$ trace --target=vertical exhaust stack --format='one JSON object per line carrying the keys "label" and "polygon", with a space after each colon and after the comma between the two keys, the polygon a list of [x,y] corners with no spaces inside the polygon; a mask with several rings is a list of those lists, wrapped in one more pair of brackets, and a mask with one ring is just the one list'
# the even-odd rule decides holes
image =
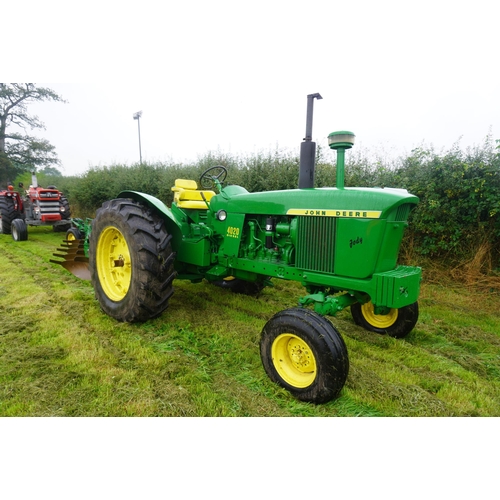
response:
{"label": "vertical exhaust stack", "polygon": [[301,144],[300,157],[299,181],[298,185],[299,189],[306,188],[313,188],[314,186],[315,160],[316,150],[316,143],[312,141],[313,106],[315,97],[317,99],[322,99],[322,96],[318,93],[307,95],[306,134],[304,140]]}

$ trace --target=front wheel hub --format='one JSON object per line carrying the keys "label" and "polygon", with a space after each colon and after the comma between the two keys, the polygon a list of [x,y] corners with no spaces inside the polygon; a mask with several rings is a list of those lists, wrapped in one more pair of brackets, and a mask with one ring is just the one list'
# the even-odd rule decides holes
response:
{"label": "front wheel hub", "polygon": [[388,328],[392,326],[396,321],[398,317],[398,309],[387,309],[387,314],[376,314],[374,306],[372,302],[367,302],[361,306],[362,313],[368,323],[373,326],[377,328]]}
{"label": "front wheel hub", "polygon": [[315,358],[310,346],[302,339],[296,335],[287,333],[279,335],[272,344],[272,355],[274,366],[284,381],[294,387],[303,388],[310,386],[315,380],[317,368]]}

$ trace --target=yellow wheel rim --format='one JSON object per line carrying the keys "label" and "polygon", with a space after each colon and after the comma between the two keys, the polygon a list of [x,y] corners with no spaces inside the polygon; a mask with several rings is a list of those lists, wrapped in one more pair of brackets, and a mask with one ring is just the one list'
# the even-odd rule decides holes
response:
{"label": "yellow wheel rim", "polygon": [[372,326],[376,328],[388,328],[392,326],[396,321],[398,317],[398,309],[390,309],[389,313],[385,315],[381,315],[375,314],[374,310],[374,306],[371,301],[366,303],[361,306],[362,313],[366,321]]}
{"label": "yellow wheel rim", "polygon": [[121,232],[115,227],[109,226],[100,234],[97,245],[96,256],[96,266],[100,283],[105,294],[113,301],[121,301],[126,295],[130,286],[132,274],[132,269],[129,248],[125,239]]}
{"label": "yellow wheel rim", "polygon": [[66,239],[72,247],[75,244],[76,240],[76,238],[74,234],[73,233],[69,233],[66,235]]}
{"label": "yellow wheel rim", "polygon": [[274,341],[272,345],[272,355],[273,363],[278,373],[283,380],[290,385],[297,388],[304,388],[309,386],[315,381],[317,370],[315,357],[309,345],[301,338],[292,334],[286,333],[278,336]]}

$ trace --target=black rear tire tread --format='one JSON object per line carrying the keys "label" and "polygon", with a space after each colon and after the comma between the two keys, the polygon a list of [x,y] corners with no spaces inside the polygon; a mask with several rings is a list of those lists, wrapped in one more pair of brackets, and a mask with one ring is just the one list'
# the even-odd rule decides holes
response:
{"label": "black rear tire tread", "polygon": [[[176,274],[174,270],[174,255],[171,245],[171,236],[167,233],[164,222],[159,216],[138,202],[128,199],[116,199],[104,203],[98,211],[93,221],[89,244],[89,269],[96,296],[104,312],[117,320],[127,322],[145,321],[159,316],[168,306],[169,299],[173,293],[172,284]],[[118,302],[109,299],[100,284],[96,261],[96,249],[100,234],[107,226],[113,226],[120,230],[125,238],[130,251],[132,264],[132,280],[128,291],[124,298]]]}
{"label": "black rear tire tread", "polygon": [[20,212],[15,210],[14,201],[10,198],[6,196],[0,196],[0,233],[7,234],[11,234],[12,221],[16,219],[22,219],[24,218]]}
{"label": "black rear tire tread", "polygon": [[70,205],[66,197],[62,195],[60,199],[60,204],[65,208],[64,212],[61,212],[61,218],[64,220],[69,220],[71,217]]}

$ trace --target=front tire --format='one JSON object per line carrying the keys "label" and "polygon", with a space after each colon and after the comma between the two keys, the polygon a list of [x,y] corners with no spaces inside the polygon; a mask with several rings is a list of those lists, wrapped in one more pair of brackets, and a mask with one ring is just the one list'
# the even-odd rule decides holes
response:
{"label": "front tire", "polygon": [[24,220],[20,219],[13,219],[11,226],[12,238],[16,241],[28,241],[28,233],[27,226]]}
{"label": "front tire", "polygon": [[82,233],[78,228],[72,227],[66,231],[66,239],[69,244],[73,245],[77,240],[81,240],[84,239],[84,235]]}
{"label": "front tire", "polygon": [[346,381],[349,369],[348,353],[344,342],[339,333],[329,320],[308,309],[294,308],[279,312],[269,320],[263,329],[260,344],[261,359],[265,370],[271,380],[289,391],[293,396],[302,401],[318,404],[324,403],[338,396]]}
{"label": "front tire", "polygon": [[167,233],[163,219],[139,203],[129,199],[116,199],[104,203],[98,211],[93,221],[89,245],[89,266],[92,283],[98,300],[103,311],[110,316],[120,321],[128,322],[143,321],[159,316],[168,306],[168,301],[173,292],[172,284],[175,277],[174,265],[174,254],[171,247],[171,236]]}
{"label": "front tire", "polygon": [[351,313],[355,323],[369,331],[381,334],[386,334],[395,338],[403,338],[408,335],[417,323],[419,314],[418,302],[409,305],[398,309],[390,309],[388,314],[384,315],[375,314],[373,304],[371,301],[364,304],[356,303],[351,306]]}

